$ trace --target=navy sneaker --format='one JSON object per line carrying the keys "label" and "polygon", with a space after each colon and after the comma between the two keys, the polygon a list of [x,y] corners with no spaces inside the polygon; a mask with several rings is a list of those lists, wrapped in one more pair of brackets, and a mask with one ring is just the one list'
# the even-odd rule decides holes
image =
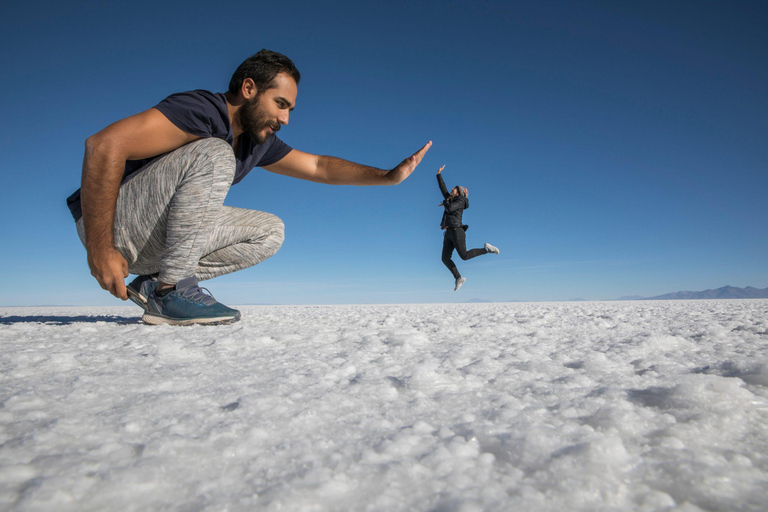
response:
{"label": "navy sneaker", "polygon": [[153,275],[141,275],[136,278],[126,286],[129,299],[138,305],[147,312],[147,299],[157,286],[157,274]]}
{"label": "navy sneaker", "polygon": [[147,303],[148,307],[142,318],[145,323],[155,325],[164,324],[179,325],[202,324],[212,325],[233,323],[240,319],[240,312],[216,301],[208,290],[198,286],[198,281],[196,277],[191,277],[178,282],[173,290],[163,297],[159,297],[154,289],[148,297]]}

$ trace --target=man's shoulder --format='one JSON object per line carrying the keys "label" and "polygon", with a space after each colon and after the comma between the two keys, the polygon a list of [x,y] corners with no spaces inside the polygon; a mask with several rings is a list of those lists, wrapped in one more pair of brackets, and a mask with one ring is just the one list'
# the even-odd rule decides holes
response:
{"label": "man's shoulder", "polygon": [[202,137],[215,136],[229,141],[231,128],[228,116],[228,110],[225,96],[221,93],[215,93],[205,90],[191,90],[170,95],[153,107],[158,110],[180,129],[188,133]]}
{"label": "man's shoulder", "polygon": [[199,89],[174,93],[163,99],[158,105],[176,105],[190,107],[197,105],[210,105],[214,106],[218,109],[226,108],[226,99],[223,93],[216,93],[206,90]]}

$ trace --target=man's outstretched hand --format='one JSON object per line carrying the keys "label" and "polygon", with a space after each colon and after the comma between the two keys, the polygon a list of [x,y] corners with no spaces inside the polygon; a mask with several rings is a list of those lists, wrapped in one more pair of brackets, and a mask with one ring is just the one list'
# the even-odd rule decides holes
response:
{"label": "man's outstretched hand", "polygon": [[114,296],[123,300],[127,300],[128,298],[124,279],[129,276],[128,268],[128,264],[124,257],[115,248],[106,250],[94,251],[88,253],[88,261],[91,272],[93,276],[99,283],[102,288],[110,292]]}
{"label": "man's outstretched hand", "polygon": [[415,169],[421,161],[426,153],[432,145],[432,141],[430,141],[414,154],[404,160],[395,168],[388,172],[388,178],[390,178],[393,184],[398,184],[405,180]]}

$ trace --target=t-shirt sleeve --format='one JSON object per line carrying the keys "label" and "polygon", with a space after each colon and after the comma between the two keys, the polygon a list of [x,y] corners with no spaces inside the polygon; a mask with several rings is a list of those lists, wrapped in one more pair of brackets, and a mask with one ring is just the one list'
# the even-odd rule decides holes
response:
{"label": "t-shirt sleeve", "polygon": [[171,95],[160,102],[155,108],[165,115],[172,123],[183,131],[201,137],[214,137],[225,138],[227,134],[228,120],[222,119],[222,114],[214,103],[212,95],[204,94],[200,91],[190,91]]}
{"label": "t-shirt sleeve", "polygon": [[287,155],[292,149],[291,147],[275,136],[274,140],[269,148],[256,165],[259,167],[263,167],[277,162]]}

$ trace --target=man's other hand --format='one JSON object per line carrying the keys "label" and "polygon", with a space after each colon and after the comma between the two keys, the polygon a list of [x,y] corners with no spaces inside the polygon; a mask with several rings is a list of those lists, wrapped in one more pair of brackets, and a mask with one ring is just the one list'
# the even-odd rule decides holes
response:
{"label": "man's other hand", "polygon": [[127,262],[120,252],[113,248],[102,250],[94,254],[88,253],[88,262],[92,275],[98,282],[102,288],[108,291],[114,296],[123,300],[127,300],[128,298],[124,279],[129,275]]}

